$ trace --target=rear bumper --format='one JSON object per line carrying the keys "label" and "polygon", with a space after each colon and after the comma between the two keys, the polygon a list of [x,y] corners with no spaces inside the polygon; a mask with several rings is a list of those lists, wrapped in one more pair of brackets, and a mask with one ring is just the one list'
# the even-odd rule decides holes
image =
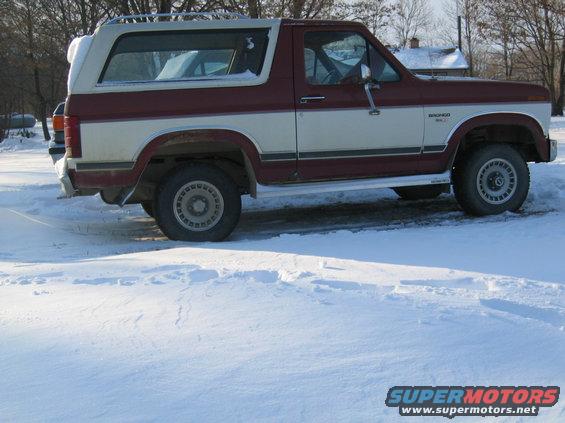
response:
{"label": "rear bumper", "polygon": [[557,140],[553,140],[548,138],[549,148],[549,160],[550,162],[555,160],[557,156],[558,150],[558,145]]}
{"label": "rear bumper", "polygon": [[78,191],[74,187],[70,178],[68,171],[66,156],[64,156],[55,162],[55,167],[59,181],[61,185],[62,190],[65,197],[72,197],[76,195]]}
{"label": "rear bumper", "polygon": [[55,163],[64,156],[65,152],[66,152],[64,144],[61,144],[50,140],[48,148],[48,153],[51,157],[53,161],[53,163]]}

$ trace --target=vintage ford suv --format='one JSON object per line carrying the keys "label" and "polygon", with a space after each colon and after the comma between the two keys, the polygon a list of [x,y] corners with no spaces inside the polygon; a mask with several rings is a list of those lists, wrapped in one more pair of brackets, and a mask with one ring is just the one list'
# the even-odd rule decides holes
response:
{"label": "vintage ford suv", "polygon": [[207,20],[197,14],[191,19],[163,21],[141,16],[117,18],[98,28],[94,35],[74,40],[69,50],[70,69],[64,121],[66,155],[55,164],[66,196],[101,194],[104,201],[118,205],[140,203],[170,239],[195,241],[222,240],[230,234],[239,220],[242,194],[260,197],[391,187],[403,198],[433,198],[453,186],[456,199],[466,212],[478,216],[519,209],[528,194],[529,182],[528,162],[547,162],[556,158],[557,144],[548,138],[550,107],[548,90],[534,85],[466,79],[438,79],[413,75],[361,24],[352,22],[244,19],[225,14]]}

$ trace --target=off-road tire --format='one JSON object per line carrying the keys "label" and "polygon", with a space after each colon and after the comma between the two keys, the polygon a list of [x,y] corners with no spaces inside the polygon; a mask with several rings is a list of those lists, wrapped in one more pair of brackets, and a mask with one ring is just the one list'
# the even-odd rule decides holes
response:
{"label": "off-road tire", "polygon": [[101,200],[106,204],[110,205],[114,205],[116,204],[115,199],[116,198],[112,199],[109,198],[104,190],[103,190],[99,192],[99,193]]}
{"label": "off-road tire", "polygon": [[522,205],[528,195],[530,180],[528,165],[518,151],[508,144],[493,144],[479,147],[467,153],[457,161],[453,174],[453,186],[456,199],[465,212],[472,215],[479,216],[498,214],[508,211],[517,211]]}
{"label": "off-road tire", "polygon": [[398,187],[393,189],[398,196],[405,200],[416,200],[433,199],[437,197],[441,194],[446,191],[446,187],[442,184],[435,185],[427,185],[408,187]]}
{"label": "off-road tire", "polygon": [[154,210],[153,201],[143,201],[145,202],[141,202],[140,204],[143,209],[148,216],[154,218]]}
{"label": "off-road tire", "polygon": [[237,186],[230,176],[220,169],[212,165],[198,163],[179,166],[171,171],[163,178],[156,191],[154,206],[155,219],[160,229],[169,239],[195,242],[220,241],[229,236],[238,223],[241,211],[241,197]]}

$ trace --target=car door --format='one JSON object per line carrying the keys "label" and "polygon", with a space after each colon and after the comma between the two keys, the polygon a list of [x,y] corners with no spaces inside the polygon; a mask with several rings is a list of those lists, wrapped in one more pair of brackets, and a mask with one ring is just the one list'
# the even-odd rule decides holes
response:
{"label": "car door", "polygon": [[[423,110],[418,87],[411,75],[388,58],[368,39],[369,35],[358,26],[341,26],[294,27],[294,74],[297,132],[298,170],[300,178],[304,180],[397,175],[417,173],[423,140],[424,125]],[[370,105],[361,76],[361,65],[368,65],[378,85],[369,90],[377,109],[376,113],[370,113]]]}

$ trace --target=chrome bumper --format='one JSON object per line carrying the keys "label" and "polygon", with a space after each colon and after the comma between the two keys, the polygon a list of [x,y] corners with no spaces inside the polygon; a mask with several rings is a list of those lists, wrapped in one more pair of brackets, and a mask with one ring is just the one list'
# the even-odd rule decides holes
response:
{"label": "chrome bumper", "polygon": [[66,155],[60,159],[55,162],[55,167],[59,181],[61,185],[61,188],[65,197],[72,197],[76,194],[76,190],[73,186],[70,178],[68,172],[68,168],[67,164]]}
{"label": "chrome bumper", "polygon": [[555,160],[557,156],[558,150],[558,144],[557,140],[553,140],[548,138],[549,148],[549,160],[550,162]]}

